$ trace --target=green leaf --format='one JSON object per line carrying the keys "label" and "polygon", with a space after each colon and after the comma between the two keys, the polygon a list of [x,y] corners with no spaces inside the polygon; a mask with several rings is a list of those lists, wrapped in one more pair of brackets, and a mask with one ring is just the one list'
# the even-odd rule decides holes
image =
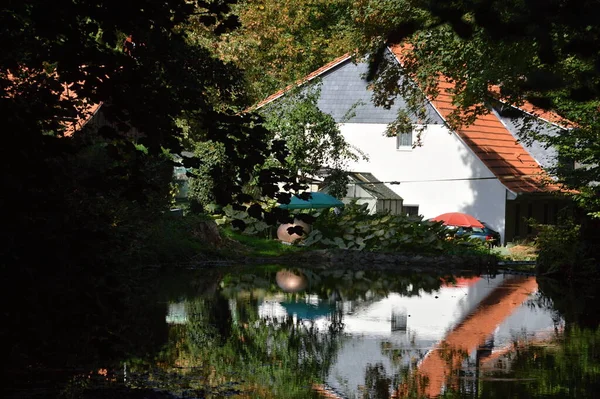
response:
{"label": "green leaf", "polygon": [[342,248],[345,248],[346,246],[344,240],[340,237],[336,237],[334,238],[334,242],[338,247]]}

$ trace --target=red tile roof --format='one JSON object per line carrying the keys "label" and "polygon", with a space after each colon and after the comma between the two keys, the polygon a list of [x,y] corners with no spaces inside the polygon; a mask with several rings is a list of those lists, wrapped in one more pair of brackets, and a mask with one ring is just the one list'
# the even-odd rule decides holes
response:
{"label": "red tile roof", "polygon": [[[77,115],[72,121],[63,121],[61,122],[65,129],[63,133],[64,136],[71,136],[89,122],[102,105],[102,102],[98,103],[90,103],[84,100],[79,102],[75,107],[77,111]],[[64,90],[60,93],[56,93],[61,101],[64,100],[73,101],[76,105],[77,97],[77,93],[70,88],[74,85],[72,84],[64,84]],[[9,81],[14,84],[19,82],[18,78],[10,71],[6,71],[6,75]],[[9,97],[17,96],[17,92],[15,86],[6,88],[6,92]]]}
{"label": "red tile roof", "polygon": [[[526,193],[555,191],[561,188],[551,182],[550,177],[529,153],[514,137],[493,112],[477,117],[472,124],[455,129],[457,134],[499,180],[510,190],[516,193]],[[451,90],[455,87],[444,79],[439,79],[439,95],[431,101],[433,105],[443,118],[447,119],[456,108],[452,103]]]}
{"label": "red tile roof", "polygon": [[[558,191],[562,189],[559,185],[555,184],[548,174],[530,154],[514,137],[495,114],[489,113],[477,117],[472,124],[460,127],[454,131],[499,180],[506,188],[515,193],[534,193]],[[438,82],[439,95],[430,101],[444,120],[458,108],[452,103],[452,91],[455,85],[441,76]],[[400,63],[406,47],[394,46],[389,48]],[[533,105],[526,104],[524,111],[533,110]],[[550,118],[551,114],[547,112],[546,116]]]}

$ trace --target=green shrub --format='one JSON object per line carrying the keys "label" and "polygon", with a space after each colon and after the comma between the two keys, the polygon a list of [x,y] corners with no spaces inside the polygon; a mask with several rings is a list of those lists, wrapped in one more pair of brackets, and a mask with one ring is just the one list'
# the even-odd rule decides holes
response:
{"label": "green shrub", "polygon": [[235,210],[230,204],[222,208],[222,214],[216,216],[215,219],[216,223],[220,226],[227,227],[231,226],[233,221],[236,221],[244,226],[243,231],[237,228],[231,227],[235,230],[245,235],[255,235],[264,238],[273,238],[274,234],[273,232],[274,226],[269,225],[265,221],[257,219],[249,215],[247,211],[243,210]]}
{"label": "green shrub", "polygon": [[366,205],[358,205],[354,203],[346,206],[342,214],[337,216],[333,211],[326,210],[318,214],[312,231],[303,242],[305,246],[331,247],[346,249],[377,251],[395,251],[428,253],[441,252],[455,245],[449,241],[448,230],[439,222],[432,222],[424,220],[420,217],[385,214],[387,213],[369,214]]}
{"label": "green shrub", "polygon": [[184,262],[192,259],[200,254],[205,254],[215,250],[214,240],[220,237],[207,237],[207,225],[215,223],[209,216],[198,214],[188,214],[184,217],[178,217],[166,213],[152,225],[143,241],[137,250],[137,255],[138,259],[145,263],[175,263]]}
{"label": "green shrub", "polygon": [[[443,253],[451,255],[456,254],[489,254],[489,249],[483,241],[466,238],[457,238],[440,222],[430,222],[419,216],[393,215],[386,213],[370,214],[366,206],[352,203],[345,206],[341,215],[330,209],[309,211],[303,210],[292,213],[291,218],[304,219],[308,223],[313,220],[311,232],[296,244],[306,248],[332,248],[370,251],[419,253],[424,254]],[[244,237],[253,238],[251,246],[257,247],[258,239],[272,240],[276,235],[276,226],[272,226],[249,215],[247,211],[236,210],[229,206],[222,208],[223,214],[214,217],[218,225],[237,234],[236,241],[247,241]],[[233,227],[236,222],[245,228],[241,229]]]}
{"label": "green shrub", "polygon": [[576,274],[585,273],[590,271],[590,261],[585,258],[584,252],[580,235],[580,230],[581,226],[569,219],[565,218],[560,220],[558,225],[554,225],[532,224],[538,232],[536,242],[538,254],[537,261],[537,269],[539,274],[557,274],[570,277]]}

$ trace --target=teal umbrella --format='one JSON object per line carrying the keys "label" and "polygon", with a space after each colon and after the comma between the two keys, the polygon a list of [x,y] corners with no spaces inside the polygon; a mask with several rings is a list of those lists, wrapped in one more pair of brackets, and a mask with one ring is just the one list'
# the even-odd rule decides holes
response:
{"label": "teal umbrella", "polygon": [[293,195],[289,204],[280,204],[280,207],[284,209],[304,209],[325,208],[340,207],[344,205],[344,203],[336,198],[328,194],[321,192],[311,192],[311,197],[306,201],[299,198]]}

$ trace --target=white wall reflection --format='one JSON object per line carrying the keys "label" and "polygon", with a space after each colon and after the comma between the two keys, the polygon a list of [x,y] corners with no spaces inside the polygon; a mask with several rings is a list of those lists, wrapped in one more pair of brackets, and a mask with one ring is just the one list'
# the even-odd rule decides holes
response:
{"label": "white wall reflection", "polygon": [[[418,296],[403,296],[393,292],[384,298],[373,298],[365,300],[328,302],[309,295],[294,303],[283,295],[268,297],[259,305],[259,316],[264,317],[292,317],[296,319],[310,320],[325,331],[331,321],[333,311],[341,311],[346,338],[335,362],[329,371],[327,383],[338,391],[346,392],[350,397],[357,395],[365,381],[365,371],[368,365],[381,365],[389,377],[398,373],[402,367],[417,368],[429,352],[450,335],[460,341],[460,334],[470,334],[461,330],[461,324],[466,320],[479,327],[472,334],[486,335],[485,346],[478,348],[488,354],[503,351],[517,340],[529,340],[542,339],[561,327],[563,322],[550,310],[535,306],[535,289],[519,298],[530,298],[521,303],[503,304],[500,299],[496,304],[494,297],[505,298],[504,291],[522,291],[518,278],[500,275],[495,277],[459,279],[456,284],[446,284],[437,291],[430,293],[420,292]],[[504,307],[497,317],[492,317],[495,308]],[[470,356],[475,359],[478,347],[473,347]],[[482,319],[479,324],[473,317]]]}

